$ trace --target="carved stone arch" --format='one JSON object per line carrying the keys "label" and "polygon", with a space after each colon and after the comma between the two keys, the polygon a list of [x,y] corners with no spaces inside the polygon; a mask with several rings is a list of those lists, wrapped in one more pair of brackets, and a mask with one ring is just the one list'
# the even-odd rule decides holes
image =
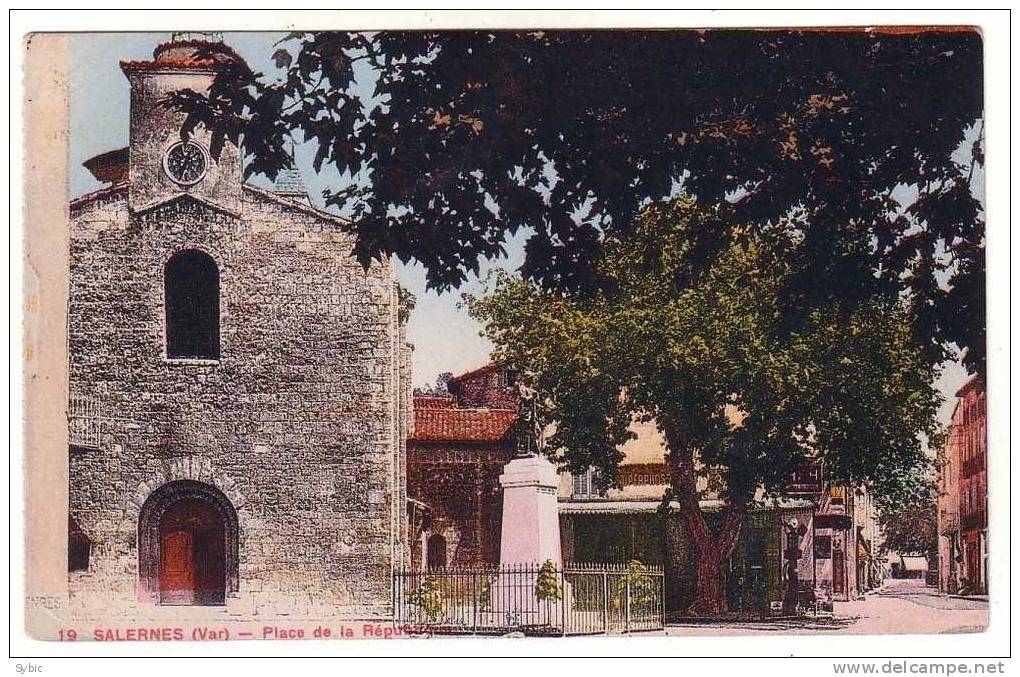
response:
{"label": "carved stone arch", "polygon": [[222,262],[221,264],[222,253],[218,249],[201,242],[189,240],[167,242],[162,244],[159,249],[159,256],[164,270],[168,263],[182,252],[191,251],[197,252],[206,256],[213,260],[222,275]]}
{"label": "carved stone arch", "polygon": [[199,501],[213,510],[222,519],[224,538],[223,549],[224,593],[237,592],[239,579],[239,529],[237,513],[235,507],[224,493],[212,485],[189,479],[170,481],[151,492],[140,508],[137,524],[138,536],[139,595],[145,601],[158,602],[160,598],[160,549],[161,545],[160,526],[164,514],[179,501],[190,499]]}
{"label": "carved stone arch", "polygon": [[146,480],[139,483],[133,495],[128,501],[124,520],[120,529],[128,535],[136,530],[141,508],[155,490],[168,483],[180,480],[191,480],[211,485],[223,493],[238,512],[243,510],[247,502],[234,482],[226,473],[215,467],[208,457],[200,455],[190,455],[170,459],[162,468],[157,470]]}

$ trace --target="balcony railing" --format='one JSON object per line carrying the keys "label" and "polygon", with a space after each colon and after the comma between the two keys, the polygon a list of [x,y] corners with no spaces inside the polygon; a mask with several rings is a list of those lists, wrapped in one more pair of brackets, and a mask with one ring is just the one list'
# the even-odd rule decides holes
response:
{"label": "balcony railing", "polygon": [[100,449],[102,444],[102,422],[98,398],[78,395],[72,395],[69,400],[68,419],[69,443],[72,447],[87,449]]}

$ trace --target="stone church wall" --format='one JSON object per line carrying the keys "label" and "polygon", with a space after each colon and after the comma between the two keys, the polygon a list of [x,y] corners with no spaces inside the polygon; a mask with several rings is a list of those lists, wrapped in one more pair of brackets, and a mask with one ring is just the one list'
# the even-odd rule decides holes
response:
{"label": "stone church wall", "polygon": [[[317,215],[306,206],[246,186],[239,219],[184,198],[139,215],[129,214],[124,190],[108,189],[103,197],[72,204],[68,333],[71,396],[95,402],[101,430],[99,448],[72,448],[70,460],[70,513],[92,544],[88,571],[70,573],[71,605],[87,616],[100,609],[107,618],[119,607],[134,613],[146,596],[139,579],[138,525],[140,509],[152,492],[169,481],[192,479],[214,486],[236,509],[239,535],[237,591],[227,591],[227,612],[242,616],[383,614],[390,603],[390,569],[403,563],[407,553],[404,481],[409,407],[407,385],[408,354],[399,320],[393,267],[376,263],[366,272],[350,255],[352,240],[334,220]],[[163,267],[169,256],[184,248],[197,248],[213,257],[220,271],[220,360],[166,359]]]}

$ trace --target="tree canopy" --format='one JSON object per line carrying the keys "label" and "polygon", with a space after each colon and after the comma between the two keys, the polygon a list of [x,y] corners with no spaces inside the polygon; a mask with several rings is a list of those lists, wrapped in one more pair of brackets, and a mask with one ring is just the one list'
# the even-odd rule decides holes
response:
{"label": "tree canopy", "polygon": [[694,255],[691,235],[707,216],[688,199],[646,207],[627,237],[609,237],[597,272],[612,282],[613,291],[581,298],[545,289],[532,281],[498,274],[485,295],[468,297],[468,306],[496,347],[496,358],[512,367],[535,375],[545,420],[557,426],[549,441],[576,472],[596,466],[605,487],[615,481],[620,446],[632,435],[628,430],[634,418],[654,419],[666,437],[671,455],[695,452],[703,466],[699,473],[720,469],[728,493],[748,500],[758,487],[780,494],[793,472],[810,460],[822,460],[834,480],[870,482],[887,488],[913,477],[926,460],[919,432],[938,440],[937,408],[941,401],[901,299],[875,296],[848,313],[835,304],[816,309],[801,327],[790,330],[777,303],[787,279],[795,274],[805,243],[800,230],[789,224],[747,236],[735,228],[728,244],[696,284],[677,288],[676,277]]}
{"label": "tree canopy", "polygon": [[453,376],[452,372],[447,371],[439,374],[436,379],[433,386],[417,387],[413,388],[413,396],[425,396],[446,397],[450,396],[449,387],[449,383]]}
{"label": "tree canopy", "polygon": [[[794,328],[787,321],[780,302],[789,279],[806,263],[804,229],[793,220],[749,234],[734,226],[726,245],[696,280],[677,286],[698,253],[693,234],[712,216],[688,198],[646,207],[626,235],[608,236],[595,272],[607,280],[607,290],[581,296],[550,290],[520,277],[498,274],[485,295],[468,297],[468,307],[496,348],[496,359],[533,378],[543,422],[556,425],[546,450],[578,473],[594,466],[601,487],[616,486],[622,447],[635,420],[654,421],[666,440],[672,485],[663,506],[675,499],[698,558],[698,612],[716,613],[725,609],[722,568],[734,544],[744,516],[763,488],[767,495],[781,496],[793,471],[820,461],[832,482],[869,482],[879,494],[890,495],[927,463],[920,434],[938,439],[937,408],[941,400],[902,297],[877,293],[849,310],[837,302],[816,307]],[[701,511],[699,477],[719,480],[724,514],[712,524]]]}
{"label": "tree canopy", "polygon": [[894,496],[879,501],[879,518],[884,538],[883,551],[897,553],[901,555],[919,555],[928,556],[938,551],[937,505],[934,483],[928,477],[917,477],[912,484]]}
{"label": "tree canopy", "polygon": [[[274,54],[281,78],[264,78],[237,61],[223,60],[210,93],[181,92],[171,102],[189,113],[184,135],[200,123],[214,130],[214,152],[226,142],[243,144],[250,159],[245,172],[273,175],[291,160],[286,148],[293,139],[316,145],[315,169],[334,168],[344,177],[325,199],[350,213],[357,236],[356,253],[362,262],[389,255],[424,263],[431,287],[457,287],[482,260],[502,253],[506,235],[530,228],[522,274],[547,289],[588,294],[608,283],[599,273],[606,238],[624,236],[647,204],[684,193],[706,209],[678,275],[678,284],[706,269],[728,246],[736,223],[749,234],[805,214],[798,253],[804,260],[785,279],[781,301],[788,323],[802,323],[834,302],[852,310],[882,290],[903,294],[912,328],[931,363],[943,359],[947,341],[968,348],[967,366],[980,370],[984,360],[984,221],[971,184],[983,161],[981,38],[970,29],[877,30],[479,31],[294,34]],[[905,207],[895,199],[897,191],[913,197]]]}

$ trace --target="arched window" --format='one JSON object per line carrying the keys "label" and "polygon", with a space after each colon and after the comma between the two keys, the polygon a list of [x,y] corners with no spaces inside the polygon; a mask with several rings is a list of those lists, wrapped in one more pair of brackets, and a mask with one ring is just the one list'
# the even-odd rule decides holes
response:
{"label": "arched window", "polygon": [[427,539],[427,552],[426,565],[427,569],[441,569],[446,567],[447,549],[446,539],[442,535],[434,534]]}
{"label": "arched window", "polygon": [[165,290],[167,357],[180,358],[218,359],[220,355],[219,334],[219,274],[215,261],[203,252],[189,249],[176,252],[165,265]]}

